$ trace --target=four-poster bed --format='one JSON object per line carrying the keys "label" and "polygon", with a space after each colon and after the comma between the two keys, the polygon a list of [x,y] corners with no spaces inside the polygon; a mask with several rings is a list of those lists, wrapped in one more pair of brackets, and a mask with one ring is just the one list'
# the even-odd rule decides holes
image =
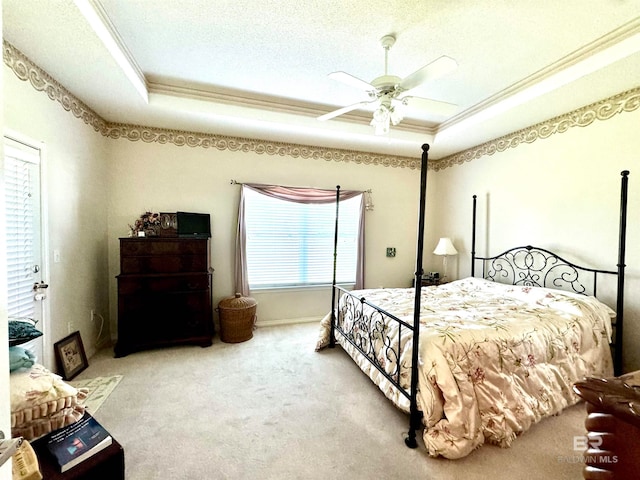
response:
{"label": "four-poster bed", "polygon": [[[422,287],[422,274],[428,145],[423,145],[416,264],[414,288],[348,291],[333,283],[331,312],[325,319],[318,347],[339,343],[396,406],[410,413],[410,426],[405,442],[409,447],[416,448],[416,431],[424,427],[423,439],[430,455],[461,458],[486,441],[508,447],[514,438],[542,418],[558,413],[579,400],[572,389],[573,383],[587,376],[613,375],[611,347],[617,375],[621,372],[626,213],[628,172],[622,172],[618,261],[617,270],[602,270],[578,266],[547,250],[530,246],[513,248],[493,257],[476,257],[476,197],[473,198],[472,277],[440,286]],[[595,298],[599,279],[604,276],[617,276],[616,312]],[[482,278],[475,278],[475,262],[482,263]],[[339,208],[339,186],[336,195],[336,218]],[[338,259],[334,252],[334,270]]]}

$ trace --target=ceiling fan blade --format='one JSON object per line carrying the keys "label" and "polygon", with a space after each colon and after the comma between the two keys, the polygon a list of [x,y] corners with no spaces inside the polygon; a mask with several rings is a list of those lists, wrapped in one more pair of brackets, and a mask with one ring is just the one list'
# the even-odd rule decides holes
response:
{"label": "ceiling fan blade", "polygon": [[347,106],[317,117],[318,121],[325,121],[357,109],[362,106],[375,102],[376,101],[366,101],[360,102]]}
{"label": "ceiling fan blade", "polygon": [[403,104],[408,106],[418,108],[430,113],[447,117],[453,115],[458,109],[458,105],[446,102],[420,97],[410,96],[406,96],[398,99],[402,101]]}
{"label": "ceiling fan blade", "polygon": [[441,56],[441,57],[419,69],[401,81],[399,87],[404,91],[410,90],[425,82],[439,78],[455,70],[458,65],[456,61],[450,57],[446,56]]}
{"label": "ceiling fan blade", "polygon": [[337,71],[329,74],[328,76],[333,79],[341,82],[347,85],[363,90],[368,91],[375,90],[375,88],[369,83],[345,72],[341,71]]}

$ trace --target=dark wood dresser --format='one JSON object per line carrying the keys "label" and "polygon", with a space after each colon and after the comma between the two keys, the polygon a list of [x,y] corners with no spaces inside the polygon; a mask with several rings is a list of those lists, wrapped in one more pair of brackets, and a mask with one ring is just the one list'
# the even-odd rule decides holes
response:
{"label": "dark wood dresser", "polygon": [[115,348],[115,356],[120,357],[139,350],[181,344],[196,344],[204,347],[212,344],[214,332],[212,305],[212,270],[209,264],[209,238],[181,238],[143,237],[143,238],[120,238],[120,273],[117,277],[118,293],[118,338]]}

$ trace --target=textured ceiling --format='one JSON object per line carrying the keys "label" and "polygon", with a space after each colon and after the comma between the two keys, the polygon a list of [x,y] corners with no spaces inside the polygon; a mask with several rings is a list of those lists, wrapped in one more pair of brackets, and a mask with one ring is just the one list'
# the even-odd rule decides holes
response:
{"label": "textured ceiling", "polygon": [[[2,0],[4,38],[22,52],[108,121],[410,156],[419,156],[421,143],[432,143],[431,156],[439,158],[640,85],[640,53],[636,52],[584,76],[483,119],[479,117],[525,89],[549,80],[550,76],[624,41],[640,49],[640,0],[491,0],[358,0],[272,1],[224,0]],[[407,109],[404,120],[386,136],[375,136],[370,124],[371,111],[359,110],[323,123],[315,118],[334,109],[368,99],[362,91],[328,78],[329,72],[344,71],[368,82],[384,73],[385,59],[379,38],[392,33],[398,39],[389,52],[389,74],[404,77],[444,54],[459,62],[456,71],[414,89],[411,94],[459,105],[452,117],[439,117],[417,109]],[[84,3],[101,14],[115,43],[128,54],[129,65],[142,76],[144,99],[77,7]]]}

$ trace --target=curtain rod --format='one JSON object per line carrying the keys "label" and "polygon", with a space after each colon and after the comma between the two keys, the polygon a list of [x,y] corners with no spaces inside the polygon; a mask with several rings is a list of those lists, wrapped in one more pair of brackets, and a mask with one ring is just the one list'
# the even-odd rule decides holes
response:
{"label": "curtain rod", "polygon": [[[230,182],[231,185],[244,185],[244,183],[236,181],[235,179],[231,179]],[[369,189],[368,190],[364,190],[364,192],[371,194],[373,190]]]}

